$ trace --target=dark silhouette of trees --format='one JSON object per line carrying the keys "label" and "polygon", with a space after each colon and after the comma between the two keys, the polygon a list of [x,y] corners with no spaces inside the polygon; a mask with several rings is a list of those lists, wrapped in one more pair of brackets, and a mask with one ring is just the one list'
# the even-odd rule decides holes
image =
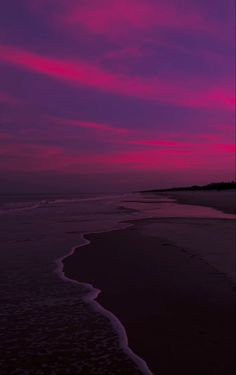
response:
{"label": "dark silhouette of trees", "polygon": [[156,189],[145,191],[143,192],[157,192],[176,191],[199,191],[218,190],[225,190],[236,189],[236,182],[234,181],[230,181],[232,182],[218,182],[212,183],[205,185],[196,185],[184,187],[176,187],[164,189]]}

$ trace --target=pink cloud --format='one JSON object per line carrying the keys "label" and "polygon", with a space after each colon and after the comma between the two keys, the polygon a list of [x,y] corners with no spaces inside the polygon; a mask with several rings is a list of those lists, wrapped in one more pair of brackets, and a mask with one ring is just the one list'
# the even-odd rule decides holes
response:
{"label": "pink cloud", "polygon": [[[0,132],[0,142],[3,141],[7,141],[11,139],[11,137],[8,133],[4,132]],[[1,152],[0,150],[0,154],[1,156]],[[0,146],[1,148],[1,144]]]}
{"label": "pink cloud", "polygon": [[0,149],[0,166],[2,171],[41,172],[80,173],[106,172],[129,171],[146,171],[150,170],[157,171],[163,171],[194,170],[194,168],[202,168],[202,170],[209,168],[217,169],[220,166],[228,165],[229,168],[234,168],[234,163],[230,154],[234,149],[234,145],[226,144],[191,144],[186,142],[185,147],[176,143],[175,147],[168,147],[164,148],[156,147],[143,150],[139,149],[118,151],[87,152],[60,146],[51,146],[40,144],[15,143],[14,139],[9,140],[2,138],[0,133],[0,141],[2,141]]}
{"label": "pink cloud", "polygon": [[122,128],[118,128],[105,124],[94,122],[83,121],[78,119],[71,119],[61,118],[53,116],[49,116],[49,121],[51,121],[56,124],[61,125],[68,125],[72,126],[79,127],[96,130],[98,131],[119,134],[128,134],[130,131],[128,129]]}
{"label": "pink cloud", "polygon": [[[71,0],[58,0],[55,5],[54,0],[38,0],[33,2],[28,0],[30,6],[34,13],[45,16],[49,25],[76,40],[82,37],[85,38],[91,33],[104,37],[115,42],[114,47],[109,51],[103,52],[103,56],[95,57],[99,61],[106,61],[149,56],[153,54],[152,46],[153,44],[155,52],[159,47],[169,50],[175,50],[180,53],[189,54],[213,64],[225,64],[227,57],[221,53],[216,53],[212,50],[210,44],[208,49],[201,49],[200,45],[193,44],[192,49],[190,46],[186,47],[181,43],[178,43],[170,37],[169,31],[179,32],[183,31],[187,35],[194,32],[207,36],[213,37],[219,40],[224,40],[224,43],[230,44],[233,37],[233,32],[227,29],[227,22],[221,23],[214,21],[214,14],[209,15],[201,5],[196,2],[191,1],[182,3],[177,1],[155,0],[98,0],[83,1]],[[92,47],[91,38],[88,46]],[[120,60],[118,65],[121,67]]]}
{"label": "pink cloud", "polygon": [[215,108],[234,109],[234,105],[233,101],[234,93],[227,88],[221,85],[218,87],[208,87],[205,82],[205,86],[200,89],[197,82],[194,81],[185,85],[183,80],[180,82],[172,82],[164,81],[160,78],[156,76],[150,78],[132,77],[119,74],[115,74],[96,65],[93,65],[81,60],[71,61],[53,58],[29,52],[25,50],[3,45],[0,45],[0,60],[7,63],[11,64],[64,81],[73,85],[91,87],[102,91],[149,100],[150,100],[193,108]]}
{"label": "pink cloud", "polygon": [[219,151],[228,152],[226,153],[231,153],[235,154],[236,150],[236,145],[234,144],[217,144],[216,146]]}
{"label": "pink cloud", "polygon": [[37,146],[21,144],[12,144],[11,146],[1,147],[0,156],[10,156],[7,163],[1,158],[0,166],[2,171],[19,171],[23,172],[30,171],[70,173],[88,173],[106,171],[120,171],[153,169],[163,169],[169,167],[175,168],[183,166],[186,162],[183,157],[173,159],[173,155],[162,151],[136,152],[120,152],[108,154],[86,153],[84,152],[75,154],[69,150],[56,148],[49,146]]}
{"label": "pink cloud", "polygon": [[80,1],[72,0],[69,2],[65,0],[61,0],[57,2],[57,8],[52,0],[42,0],[34,2],[30,1],[29,4],[32,9],[37,12],[41,11],[53,20],[55,26],[63,26],[67,31],[78,27],[82,27],[91,32],[104,35],[108,38],[114,38],[119,39],[123,37],[130,38],[137,38],[137,34],[142,37],[149,32],[161,28],[172,28],[184,29],[196,31],[202,31],[210,33],[218,28],[201,12],[199,8],[184,4],[181,8],[181,4],[176,5],[174,2],[170,2],[157,0],[119,0],[102,0]]}
{"label": "pink cloud", "polygon": [[22,102],[22,101],[5,92],[1,91],[0,92],[0,102],[4,103],[10,106],[14,106],[12,107],[19,106]]}
{"label": "pink cloud", "polygon": [[45,171],[57,171],[62,170],[66,167],[65,160],[64,149],[59,147],[53,146],[49,146],[34,144],[15,143],[13,139],[10,143],[5,143],[0,145],[0,167],[2,171],[13,172],[22,172]]}
{"label": "pink cloud", "polygon": [[[96,141],[99,141],[98,132],[102,134],[102,141],[105,141],[116,144],[121,144],[129,146],[133,148],[138,148],[143,146],[150,149],[161,148],[174,149],[177,153],[179,148],[182,151],[188,149],[193,149],[197,147],[201,144],[205,146],[206,144],[212,146],[212,144],[218,145],[219,149],[221,144],[226,151],[232,147],[227,144],[219,143],[223,141],[221,132],[211,133],[197,133],[197,134],[185,132],[184,133],[180,132],[176,133],[172,132],[166,132],[162,130],[158,130],[155,132],[142,129],[138,129],[134,128],[130,129],[119,127],[115,127],[109,124],[106,124],[88,121],[83,121],[79,119],[72,119],[53,116],[47,116],[44,120],[55,125],[59,125],[68,128],[68,126],[79,128],[83,128],[97,131],[94,135]],[[106,138],[104,138],[104,134],[106,134]],[[91,132],[89,137],[92,137]]]}

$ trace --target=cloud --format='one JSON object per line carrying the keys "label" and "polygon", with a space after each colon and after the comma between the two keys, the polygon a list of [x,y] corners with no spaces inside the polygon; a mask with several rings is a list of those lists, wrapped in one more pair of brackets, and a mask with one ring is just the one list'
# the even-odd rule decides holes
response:
{"label": "cloud", "polygon": [[8,105],[14,107],[18,107],[21,103],[22,105],[22,101],[20,99],[16,98],[13,96],[5,92],[1,91],[0,92],[0,102],[1,102]]}
{"label": "cloud", "polygon": [[101,67],[87,62],[80,59],[72,60],[66,60],[57,58],[53,58],[10,46],[0,45],[0,61],[7,63],[32,71],[49,76],[55,79],[60,80],[79,87],[83,86],[124,96],[131,97],[179,106],[194,108],[218,108],[234,110],[234,92],[223,85],[213,87],[205,82],[202,83],[203,87],[199,87],[199,82],[196,80],[185,82],[183,78],[175,82],[165,81],[159,77],[145,78],[137,76],[130,76],[122,74],[116,74]]}
{"label": "cloud", "polygon": [[[191,133],[169,133],[163,130],[154,135],[145,129],[138,130],[134,128],[130,131],[119,131],[111,125],[80,120],[46,116],[40,120],[46,127],[44,132],[41,127],[24,132],[19,130],[13,133],[10,128],[0,133],[0,167],[2,171],[14,173],[18,171],[25,172],[55,172],[66,174],[113,172],[144,171],[186,171],[191,170],[191,174],[198,167],[203,171],[208,169],[215,170],[220,166],[233,170],[235,145],[223,141],[220,134],[212,134],[202,133],[195,136]],[[91,130],[89,143],[96,141],[96,146],[87,150],[81,143],[83,139],[78,134],[70,133],[69,129],[75,128]],[[76,143],[65,142],[65,138],[69,135],[76,139]],[[56,130],[58,125],[66,130],[66,136]],[[98,146],[101,140],[102,147]],[[103,137],[98,137],[99,132]],[[54,125],[51,129],[50,124]]]}
{"label": "cloud", "polygon": [[[170,140],[151,140],[145,139],[134,139],[130,140],[124,142],[127,144],[137,146],[141,146],[154,147],[158,146],[163,147],[179,147],[185,145],[186,145],[186,143],[178,141]],[[161,134],[161,138],[163,139],[164,138],[168,139],[168,135],[164,134]]]}
{"label": "cloud", "polygon": [[129,129],[115,127],[105,124],[94,122],[83,121],[79,119],[74,119],[62,118],[54,116],[49,116],[49,121],[55,124],[61,125],[65,125],[78,127],[95,130],[98,131],[107,133],[122,134],[127,134],[132,131],[127,130]]}
{"label": "cloud", "polygon": [[186,4],[156,0],[118,0],[102,0],[80,1],[72,0],[68,2],[67,0],[60,0],[56,2],[53,0],[44,0],[35,2],[30,1],[29,5],[34,12],[42,12],[53,22],[54,26],[63,28],[67,31],[72,30],[76,31],[79,26],[90,32],[102,35],[109,39],[115,39],[119,41],[121,38],[136,39],[145,36],[151,32],[161,29],[180,30],[203,32],[208,33],[217,32],[217,26],[196,6],[192,3]]}
{"label": "cloud", "polygon": [[216,170],[220,167],[227,165],[227,168],[233,170],[234,166],[230,153],[225,152],[223,148],[233,146],[227,145],[204,145],[195,145],[195,148],[176,152],[174,149],[159,149],[118,151],[107,154],[106,152],[98,153],[73,151],[64,147],[40,145],[31,145],[25,144],[13,143],[10,145],[1,145],[0,152],[0,166],[2,171],[7,172],[60,172],[61,174],[74,173],[96,173],[113,171],[113,173],[129,171],[146,171],[150,170],[161,171],[186,171],[190,170],[192,171],[196,168],[201,168],[202,171],[211,169]]}

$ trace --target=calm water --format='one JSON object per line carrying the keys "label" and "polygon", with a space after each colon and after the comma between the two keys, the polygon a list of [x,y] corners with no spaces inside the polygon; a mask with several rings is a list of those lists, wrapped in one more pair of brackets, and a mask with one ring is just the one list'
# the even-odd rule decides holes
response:
{"label": "calm water", "polygon": [[111,317],[96,310],[86,299],[91,290],[90,285],[71,282],[63,278],[63,274],[59,272],[60,265],[59,259],[70,253],[72,248],[84,243],[83,233],[108,231],[128,226],[127,220],[155,217],[199,217],[217,219],[231,219],[234,215],[228,215],[207,207],[180,205],[163,196],[144,196],[129,193],[125,194],[90,195],[86,194],[74,195],[0,195],[0,239],[1,243],[0,260],[0,279],[1,305],[0,324],[1,328],[0,339],[0,368],[3,375],[17,374],[21,375],[26,374],[131,374],[149,373],[144,363],[123,345],[124,340]]}

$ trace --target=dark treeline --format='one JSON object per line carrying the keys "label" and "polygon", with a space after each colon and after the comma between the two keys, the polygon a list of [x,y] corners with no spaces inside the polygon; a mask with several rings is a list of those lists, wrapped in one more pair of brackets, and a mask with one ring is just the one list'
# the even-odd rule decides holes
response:
{"label": "dark treeline", "polygon": [[177,187],[162,189],[157,189],[142,191],[145,192],[157,192],[176,191],[190,191],[209,190],[223,190],[236,189],[236,182],[234,181],[230,181],[232,182],[220,182],[212,183],[205,185],[196,185],[184,187]]}

